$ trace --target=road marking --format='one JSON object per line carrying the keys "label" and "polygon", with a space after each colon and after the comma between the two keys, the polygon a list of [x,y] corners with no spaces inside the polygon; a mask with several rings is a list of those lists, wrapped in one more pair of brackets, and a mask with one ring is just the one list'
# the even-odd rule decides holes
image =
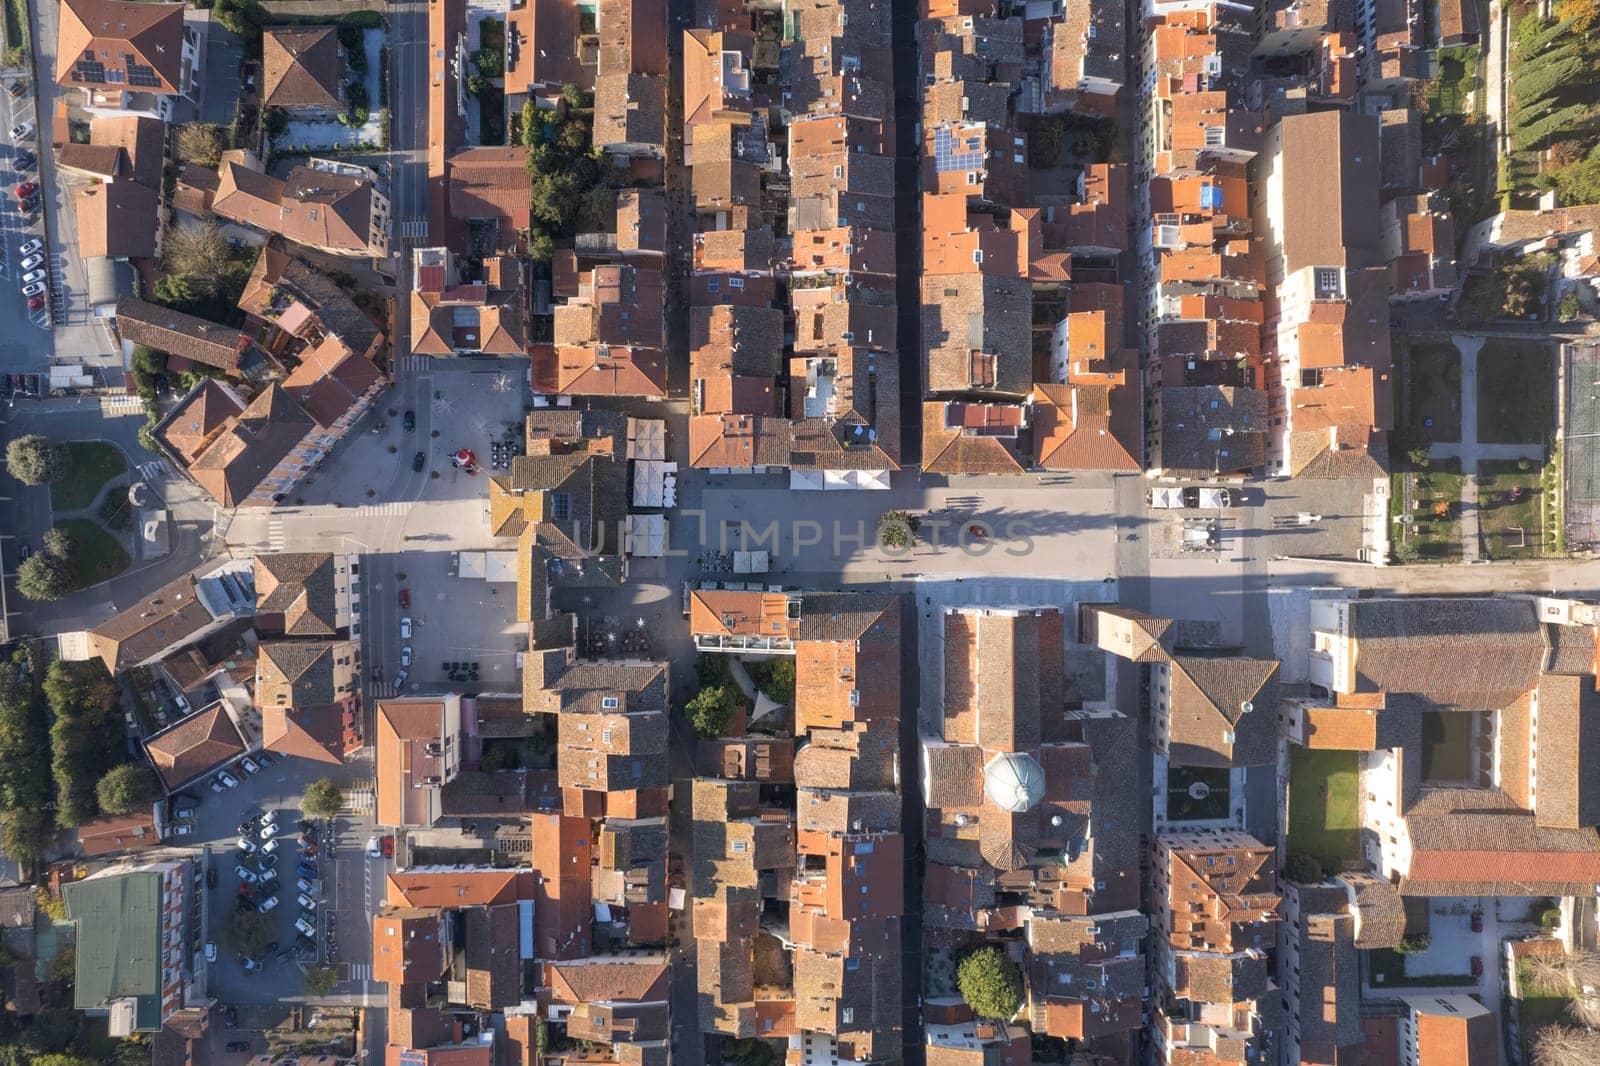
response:
{"label": "road marking", "polygon": [[269,549],[274,552],[282,552],[286,541],[282,517],[273,517],[269,519],[268,532]]}
{"label": "road marking", "polygon": [[349,980],[359,980],[364,982],[369,981],[372,967],[370,963],[353,963],[346,965]]}
{"label": "road marking", "polygon": [[411,503],[404,501],[394,501],[388,503],[372,505],[364,505],[355,509],[355,516],[366,517],[402,515],[409,513]]}

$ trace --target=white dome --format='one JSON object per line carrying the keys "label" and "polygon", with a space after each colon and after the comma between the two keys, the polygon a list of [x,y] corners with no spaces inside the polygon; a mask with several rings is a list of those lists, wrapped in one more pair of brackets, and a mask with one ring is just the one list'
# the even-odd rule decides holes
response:
{"label": "white dome", "polygon": [[994,755],[984,768],[984,787],[986,796],[997,806],[1012,813],[1025,812],[1038,804],[1044,795],[1045,781],[1043,772],[1037,761],[1027,753],[1011,752]]}

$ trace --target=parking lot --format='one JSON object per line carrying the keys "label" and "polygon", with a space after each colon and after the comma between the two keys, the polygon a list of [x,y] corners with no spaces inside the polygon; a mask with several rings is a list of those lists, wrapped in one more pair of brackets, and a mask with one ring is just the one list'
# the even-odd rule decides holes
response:
{"label": "parking lot", "polygon": [[[12,86],[27,84],[20,75],[0,74],[1,123],[5,132],[0,139],[0,173],[5,187],[0,208],[0,231],[3,235],[3,246],[0,250],[0,368],[9,373],[39,370],[49,362],[49,348],[40,329],[49,329],[53,312],[47,293],[53,268],[45,241],[40,206],[48,190],[40,191],[40,145],[34,96],[25,87],[20,96],[12,96]],[[39,308],[29,310],[27,297],[22,294],[23,275],[40,274]],[[20,209],[16,189],[34,185],[29,202],[35,206],[27,215]],[[24,269],[22,247],[36,241],[27,255],[38,260]],[[13,137],[10,131],[22,125],[28,130],[22,137]],[[17,166],[24,152],[33,157],[24,167]]]}
{"label": "parking lot", "polygon": [[[367,662],[382,672],[382,682],[373,686],[382,695],[394,695],[400,670],[407,670],[405,692],[454,690],[501,692],[521,691],[515,656],[526,647],[526,629],[515,622],[514,585],[456,576],[457,553],[447,551],[410,551],[402,557],[387,556],[372,558],[365,570],[369,582],[366,609]],[[477,663],[477,680],[472,679],[470,669],[458,670],[455,682],[450,679],[449,663]],[[411,618],[411,637],[401,637],[401,617]],[[410,608],[400,607],[399,589],[406,588]],[[400,664],[405,647],[411,650],[409,668]]]}

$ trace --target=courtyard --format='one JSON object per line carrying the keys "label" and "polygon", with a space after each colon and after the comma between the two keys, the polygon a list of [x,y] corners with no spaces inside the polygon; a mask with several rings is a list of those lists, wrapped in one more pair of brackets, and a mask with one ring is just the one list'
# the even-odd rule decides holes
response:
{"label": "courtyard", "polygon": [[1288,836],[1290,852],[1314,856],[1326,866],[1340,866],[1344,861],[1360,860],[1359,801],[1359,754],[1351,751],[1311,749],[1292,744],[1289,748],[1289,779]]}

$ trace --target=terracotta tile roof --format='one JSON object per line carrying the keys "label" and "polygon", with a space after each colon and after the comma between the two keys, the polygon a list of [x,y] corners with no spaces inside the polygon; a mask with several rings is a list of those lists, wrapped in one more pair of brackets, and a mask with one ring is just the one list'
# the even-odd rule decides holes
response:
{"label": "terracotta tile roof", "polygon": [[609,1002],[624,1003],[641,1003],[663,1001],[667,999],[669,968],[665,960],[658,956],[634,957],[592,956],[586,959],[545,964],[547,983],[554,1002],[572,1005]]}
{"label": "terracotta tile roof", "polygon": [[[1023,425],[1006,425],[1006,421],[1019,422],[1029,414],[1022,405],[1009,405],[930,401],[923,404],[923,470],[928,473],[953,474],[1020,475],[1026,472],[1024,463],[1027,458],[1022,452],[1025,436]],[[997,436],[990,427],[997,426],[1006,432]],[[977,428],[968,428],[971,421]]]}
{"label": "terracotta tile roof", "polygon": [[1257,765],[1270,761],[1275,748],[1276,680],[1279,664],[1276,660],[1174,656],[1169,669],[1170,709],[1165,743],[1177,761],[1191,765]]}
{"label": "terracotta tile roof", "polygon": [[102,815],[84,822],[77,827],[76,836],[79,849],[85,857],[109,855],[157,845],[160,841],[152,814],[146,810],[127,815]]}
{"label": "terracotta tile roof", "polygon": [[1483,711],[1503,709],[1536,685],[1546,646],[1531,601],[1493,597],[1462,599],[1423,597],[1353,601],[1348,607],[1355,691],[1388,693],[1391,707],[1400,699],[1426,709]]}
{"label": "terracotta tile roof", "polygon": [[689,420],[690,464],[698,468],[725,468],[744,469],[757,466],[787,467],[790,457],[790,427],[787,420],[737,413],[716,415],[694,415]]}
{"label": "terracotta tile roof", "polygon": [[187,573],[89,631],[90,647],[102,660],[113,675],[141,663],[174,645],[182,643],[211,624],[212,617],[200,600],[194,576]]}
{"label": "terracotta tile roof", "polygon": [[333,26],[278,26],[266,28],[262,34],[263,58],[263,107],[338,109],[343,105],[345,53]]}
{"label": "terracotta tile roof", "polygon": [[386,902],[394,906],[447,909],[508,903],[524,898],[533,898],[524,892],[531,887],[528,874],[512,869],[441,868],[417,868],[392,872],[387,876]]}
{"label": "terracotta tile roof", "polygon": [[[55,83],[68,87],[107,87],[175,96],[183,91],[181,60],[185,4],[130,2],[126,0],[62,0],[56,46]],[[108,80],[107,73],[121,73],[116,80]]]}
{"label": "terracotta tile roof", "polygon": [[526,93],[532,90],[553,91],[568,83],[583,84],[587,73],[592,78],[592,73],[580,65],[576,50],[580,34],[580,11],[574,0],[530,0],[529,3],[512,8],[506,19],[505,93]]}
{"label": "terracotta tile roof", "polygon": [[237,728],[221,702],[199,711],[145,740],[145,747],[157,772],[170,790],[176,790],[200,775],[245,753],[245,746]]}
{"label": "terracotta tile roof", "polygon": [[[454,217],[464,219],[498,218],[504,220],[510,230],[525,229],[530,225],[531,207],[527,161],[531,149],[518,146],[467,148],[451,156],[447,163],[450,211]],[[567,0],[543,0],[542,6],[559,7]]]}
{"label": "terracotta tile roof", "polygon": [[161,437],[177,454],[184,463],[192,462],[231,419],[243,411],[246,405],[226,386],[212,378],[204,378],[169,416]]}
{"label": "terracotta tile roof", "polygon": [[1519,809],[1501,793],[1474,789],[1430,789],[1404,813],[1413,846],[1412,858],[1399,887],[1402,895],[1562,895],[1586,893],[1600,878],[1600,851],[1595,850],[1593,829],[1548,828],[1537,824],[1534,815]]}
{"label": "terracotta tile roof", "polygon": [[274,614],[283,616],[283,631],[290,636],[329,636],[337,631],[335,562],[331,552],[269,553],[256,555],[254,560],[258,615]]}
{"label": "terracotta tile roof", "polygon": [[342,765],[347,733],[345,704],[328,703],[292,706],[266,705],[261,707],[263,748],[276,753],[336,765]]}
{"label": "terracotta tile roof", "polygon": [[1078,469],[1134,471],[1142,469],[1141,412],[1137,384],[1113,388],[1097,385],[1078,386],[1036,383],[1031,395],[1034,424],[1034,464],[1045,469]]}
{"label": "terracotta tile roof", "polygon": [[240,506],[268,474],[299,445],[316,424],[278,384],[272,384],[256,396],[246,408],[189,466],[189,474],[226,508]]}
{"label": "terracotta tile roof", "polygon": [[[125,340],[210,366],[231,374],[237,374],[253,346],[250,338],[238,330],[133,297],[124,296],[117,300],[115,324],[118,334]],[[118,188],[120,183],[105,188]]]}

